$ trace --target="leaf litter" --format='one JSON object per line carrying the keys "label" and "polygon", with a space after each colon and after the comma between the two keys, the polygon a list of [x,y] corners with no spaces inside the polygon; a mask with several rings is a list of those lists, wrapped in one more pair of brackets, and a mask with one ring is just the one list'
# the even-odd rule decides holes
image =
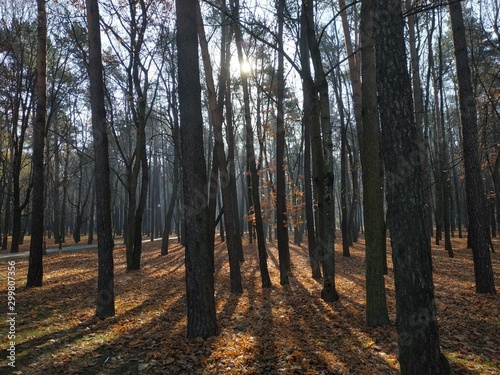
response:
{"label": "leaf litter", "polygon": [[[389,274],[386,278],[388,308],[392,324],[385,327],[367,327],[364,318],[365,279],[364,246],[362,240],[351,249],[351,258],[343,257],[339,240],[336,249],[336,286],[341,298],[337,303],[326,303],[320,299],[321,281],[312,279],[306,248],[290,244],[292,270],[289,285],[280,286],[276,244],[268,243],[268,264],[273,286],[270,290],[261,288],[256,245],[244,243],[245,260],[241,266],[244,291],[240,296],[229,293],[229,268],[225,243],[216,243],[215,282],[219,335],[206,339],[187,340],[186,335],[186,317],[184,251],[180,244],[172,244],[168,256],[160,256],[160,243],[144,243],[141,271],[127,272],[124,246],[115,246],[115,275],[116,317],[100,320],[94,317],[97,268],[96,250],[49,256],[44,259],[44,287],[26,290],[22,285],[27,274],[27,260],[16,260],[17,280],[16,363],[15,374],[304,374],[351,374],[374,375],[399,373],[392,264],[389,259]],[[500,296],[488,296],[475,294],[471,251],[466,249],[466,240],[454,238],[455,258],[449,258],[441,247],[433,246],[434,277],[441,346],[455,374],[500,374]],[[498,251],[492,254],[496,285],[500,285],[500,257]],[[6,295],[6,272],[1,272],[0,281],[2,295]],[[7,349],[10,341],[2,334],[1,349]],[[0,366],[0,374],[10,369],[4,361]],[[7,332],[6,320],[0,323],[0,332]]]}

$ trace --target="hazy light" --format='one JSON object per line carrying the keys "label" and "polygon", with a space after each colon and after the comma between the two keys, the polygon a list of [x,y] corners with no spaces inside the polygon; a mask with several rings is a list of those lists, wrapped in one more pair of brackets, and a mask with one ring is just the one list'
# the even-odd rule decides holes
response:
{"label": "hazy light", "polygon": [[240,65],[240,66],[241,73],[247,74],[251,72],[252,71],[252,67],[248,60],[244,60]]}

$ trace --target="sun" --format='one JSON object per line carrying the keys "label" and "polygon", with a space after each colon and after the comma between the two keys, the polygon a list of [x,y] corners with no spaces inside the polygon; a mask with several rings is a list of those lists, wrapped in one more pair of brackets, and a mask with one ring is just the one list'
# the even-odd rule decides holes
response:
{"label": "sun", "polygon": [[242,63],[240,64],[238,57],[234,54],[231,58],[230,63],[230,68],[232,73],[239,73],[247,75],[251,73],[253,69],[251,60],[247,59],[244,59]]}
{"label": "sun", "polygon": [[251,64],[248,60],[244,60],[240,65],[240,69],[241,73],[246,74],[248,74],[252,72],[252,68]]}

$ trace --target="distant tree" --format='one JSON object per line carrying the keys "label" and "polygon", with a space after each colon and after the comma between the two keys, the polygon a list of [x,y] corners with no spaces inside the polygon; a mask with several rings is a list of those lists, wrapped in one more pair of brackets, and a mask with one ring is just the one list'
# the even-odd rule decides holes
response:
{"label": "distant tree", "polygon": [[99,12],[98,0],[86,0],[89,42],[89,66],[90,94],[92,117],[92,126],[94,141],[96,208],[98,245],[98,278],[97,295],[96,316],[102,319],[115,315],[113,248],[114,246],[112,234],[110,173],[107,125],[105,105],[104,83],[101,46]]}
{"label": "distant tree", "polygon": [[18,252],[22,231],[22,221],[23,213],[30,201],[32,183],[27,169],[29,165],[25,151],[29,134],[27,130],[33,121],[32,117],[35,100],[36,86],[36,59],[37,43],[33,29],[35,24],[27,17],[33,17],[33,13],[27,4],[21,3],[14,3],[11,8],[7,9],[11,14],[6,14],[2,26],[2,41],[0,48],[3,56],[2,65],[4,69],[2,73],[6,78],[2,94],[5,101],[5,112],[3,116],[6,125],[7,135],[5,142],[7,150],[5,154],[5,161],[8,172],[5,205],[3,209],[4,221],[2,249],[7,249],[7,235],[11,234],[10,252],[14,253]]}
{"label": "distant tree", "polygon": [[399,358],[401,373],[405,375],[448,374],[450,370],[448,362],[440,350],[438,327],[435,303],[430,242],[425,225],[420,174],[420,160],[416,142],[417,134],[413,112],[411,82],[407,67],[404,33],[404,21],[401,0],[375,0],[374,33],[376,49],[377,75],[377,89],[379,97],[379,108],[383,140],[383,148],[386,176],[387,224],[391,237],[396,297],[396,326],[398,334]]}
{"label": "distant tree", "polygon": [[27,287],[37,287],[42,286],[43,278],[43,252],[44,230],[44,188],[45,184],[44,175],[44,158],[45,136],[47,105],[46,85],[47,79],[47,31],[46,0],[37,0],[38,15],[37,32],[37,88],[36,115],[33,127],[33,144],[32,163],[33,183],[32,208],[31,236],[29,262],[27,281]]}
{"label": "distant tree", "polygon": [[181,165],[182,165],[184,212],[186,222],[185,257],[187,297],[187,315],[188,319],[187,334],[188,338],[203,337],[209,337],[217,334],[214,288],[214,271],[211,253],[213,246],[210,242],[207,197],[207,188],[208,184],[204,149],[203,144],[203,123],[201,103],[201,92],[198,49],[197,22],[196,8],[198,0],[176,0],[178,67],[180,124],[180,136],[182,152]]}
{"label": "distant tree", "polygon": [[478,146],[477,110],[471,83],[471,75],[466,40],[466,31],[464,25],[462,7],[461,2],[454,2],[449,5],[457,72],[460,112],[463,140],[463,152],[465,172],[465,176],[470,243],[472,247],[476,288],[477,293],[492,294],[496,293],[490,255],[488,245],[488,235],[486,227],[486,222],[483,217],[485,207],[484,188],[481,173]]}

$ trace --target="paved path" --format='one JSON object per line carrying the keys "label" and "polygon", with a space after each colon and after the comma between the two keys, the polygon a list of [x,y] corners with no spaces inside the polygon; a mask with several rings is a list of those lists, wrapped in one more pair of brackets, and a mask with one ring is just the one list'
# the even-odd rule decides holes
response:
{"label": "paved path", "polygon": [[[82,244],[76,244],[78,245],[64,246],[62,248],[62,252],[71,252],[80,251],[84,250],[97,249],[97,244],[86,245]],[[29,251],[21,251],[17,253],[8,253],[0,255],[0,260],[7,260],[21,258],[25,258],[29,257]],[[60,250],[57,248],[47,248],[47,254],[57,253]],[[115,242],[115,245],[119,245],[123,244],[123,240],[119,242]],[[141,241],[144,243],[152,241],[148,239]],[[161,241],[163,238],[157,238],[153,241]],[[178,237],[170,237],[170,239]]]}

